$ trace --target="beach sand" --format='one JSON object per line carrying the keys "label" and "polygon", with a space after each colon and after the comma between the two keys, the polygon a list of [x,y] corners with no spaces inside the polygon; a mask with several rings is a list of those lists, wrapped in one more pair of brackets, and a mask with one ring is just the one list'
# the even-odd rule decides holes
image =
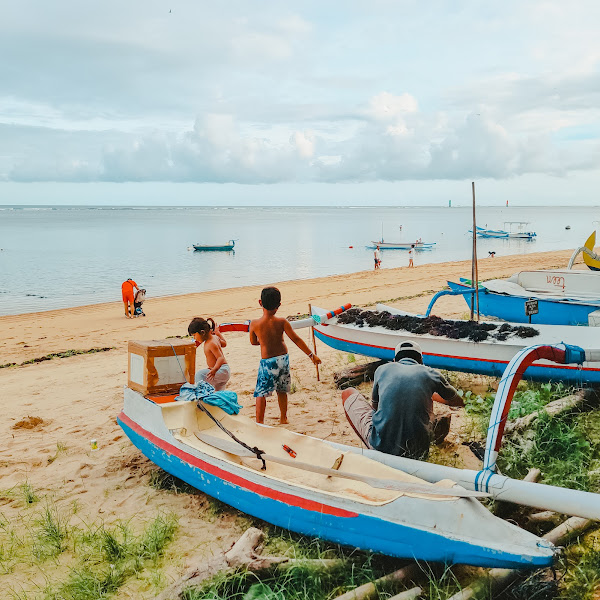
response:
{"label": "beach sand", "polygon": [[[5,417],[0,427],[0,513],[16,523],[19,515],[36,507],[25,508],[16,491],[26,480],[41,497],[51,498],[60,507],[76,506],[71,521],[112,523],[117,520],[150,520],[160,511],[176,513],[180,526],[174,542],[168,547],[165,575],[169,582],[188,564],[195,564],[228,547],[240,535],[247,522],[231,509],[216,512],[204,495],[177,494],[152,488],[147,481],[156,468],[133,447],[115,422],[122,405],[123,386],[127,383],[127,341],[184,336],[192,316],[211,316],[218,322],[241,320],[260,316],[258,301],[262,285],[188,295],[148,299],[144,305],[146,318],[125,319],[121,302],[0,318],[0,364],[19,363],[55,352],[114,346],[114,350],[93,354],[84,354],[0,370],[0,396]],[[444,286],[447,280],[470,275],[470,261],[420,265],[415,268],[385,269],[357,273],[310,280],[290,281],[278,284],[283,300],[280,317],[307,313],[309,303],[329,310],[349,301],[358,306],[383,301],[410,311],[423,312],[433,294]],[[293,344],[289,344],[295,392],[289,396],[289,428],[312,436],[359,445],[340,409],[340,394],[333,384],[333,373],[348,366],[349,356],[317,343],[321,359],[321,382],[317,382],[313,365]],[[249,344],[246,333],[227,334],[226,356],[233,372],[229,388],[237,392],[245,415],[254,417],[253,392],[260,349]],[[480,259],[479,279],[505,277],[523,269],[565,267],[572,251],[544,253]],[[52,564],[0,573],[0,587],[30,590],[34,584],[45,585],[45,574],[53,580]],[[116,598],[152,598],[156,594],[150,580],[127,582]],[[445,298],[436,304],[436,315],[465,317],[468,309],[462,298]],[[275,400],[268,401],[266,424],[277,425],[278,411]],[[450,439],[456,439],[460,418],[455,418]],[[202,351],[197,354],[197,368],[205,367]],[[97,439],[99,450],[90,451],[91,439]],[[300,330],[300,334],[308,343],[310,330]],[[478,384],[476,375],[464,380]]]}

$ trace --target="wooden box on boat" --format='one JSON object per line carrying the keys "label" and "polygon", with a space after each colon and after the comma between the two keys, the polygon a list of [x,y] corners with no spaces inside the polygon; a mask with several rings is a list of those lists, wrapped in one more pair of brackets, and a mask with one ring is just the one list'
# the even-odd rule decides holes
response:
{"label": "wooden box on boat", "polygon": [[169,340],[129,341],[128,350],[128,387],[144,395],[169,394],[178,392],[182,384],[186,382],[194,383],[196,346],[193,341],[173,339]]}

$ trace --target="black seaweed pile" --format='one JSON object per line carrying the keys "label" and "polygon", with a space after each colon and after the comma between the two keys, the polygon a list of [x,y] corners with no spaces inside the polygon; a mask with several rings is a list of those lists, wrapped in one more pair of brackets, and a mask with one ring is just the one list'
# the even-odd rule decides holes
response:
{"label": "black seaweed pile", "polygon": [[489,339],[502,341],[511,336],[522,338],[536,337],[540,332],[532,327],[520,326],[512,326],[507,323],[500,325],[470,321],[455,321],[445,320],[436,316],[425,317],[398,315],[393,315],[387,311],[379,312],[352,308],[338,316],[337,322],[343,324],[353,324],[359,327],[367,326],[371,327],[380,326],[395,331],[401,330],[416,334],[428,334],[436,336],[443,336],[453,339],[467,339],[477,342]]}

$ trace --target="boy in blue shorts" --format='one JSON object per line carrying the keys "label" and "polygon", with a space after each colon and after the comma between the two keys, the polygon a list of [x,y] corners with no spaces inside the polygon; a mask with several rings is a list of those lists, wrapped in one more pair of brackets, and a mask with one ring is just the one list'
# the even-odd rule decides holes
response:
{"label": "boy in blue shorts", "polygon": [[277,395],[280,411],[280,424],[287,424],[287,394],[290,389],[291,381],[288,351],[284,341],[284,332],[310,358],[315,365],[320,364],[321,360],[308,347],[292,328],[290,322],[283,318],[274,316],[281,303],[281,293],[276,287],[268,287],[263,289],[259,303],[263,310],[263,316],[258,319],[252,320],[249,327],[250,341],[252,345],[261,345],[261,360],[259,365],[256,388],[254,394],[256,401],[256,423],[263,423],[266,406],[266,397],[275,391]]}

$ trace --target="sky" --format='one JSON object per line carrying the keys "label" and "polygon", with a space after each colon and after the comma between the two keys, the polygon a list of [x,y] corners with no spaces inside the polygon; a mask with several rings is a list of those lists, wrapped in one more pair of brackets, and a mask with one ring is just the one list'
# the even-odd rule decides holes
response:
{"label": "sky", "polygon": [[426,205],[469,204],[474,180],[480,204],[600,205],[600,2],[587,0],[481,2],[468,0],[318,1],[231,0],[227,2],[180,0],[141,0],[89,2],[78,0],[0,0],[0,204],[209,204]]}

